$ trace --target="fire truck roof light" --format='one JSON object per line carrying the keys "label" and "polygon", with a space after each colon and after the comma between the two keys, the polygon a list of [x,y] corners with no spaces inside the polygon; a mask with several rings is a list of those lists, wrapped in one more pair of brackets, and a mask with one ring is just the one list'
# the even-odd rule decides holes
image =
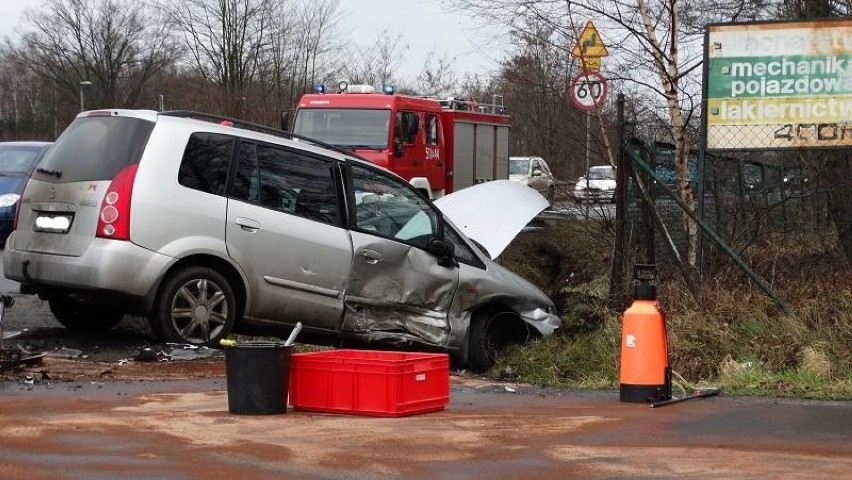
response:
{"label": "fire truck roof light", "polygon": [[385,85],[383,88],[384,93],[388,95],[393,95],[395,91],[394,86],[392,85]]}
{"label": "fire truck roof light", "polygon": [[323,84],[319,84],[315,86],[315,91],[316,93],[321,95],[325,93],[325,85]]}

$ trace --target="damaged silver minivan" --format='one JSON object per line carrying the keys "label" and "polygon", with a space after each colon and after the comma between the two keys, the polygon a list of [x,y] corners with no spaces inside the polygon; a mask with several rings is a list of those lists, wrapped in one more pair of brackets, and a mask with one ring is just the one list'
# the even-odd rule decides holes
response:
{"label": "damaged silver minivan", "polygon": [[[551,332],[559,325],[552,301],[533,285],[495,263],[462,232],[483,232],[483,214],[468,223],[463,208],[452,209],[454,194],[445,198],[446,212],[438,209],[403,179],[348,152],[279,131],[206,114],[125,110],[105,110],[80,113],[37,167],[23,192],[14,233],[9,238],[3,260],[6,277],[22,282],[22,292],[43,296],[57,320],[70,329],[107,330],[127,313],[148,317],[153,332],[160,340],[211,346],[244,323],[289,326],[302,321],[307,333],[413,348],[434,348],[451,353],[457,363],[480,371],[492,364],[495,352],[504,344]],[[508,244],[504,230],[492,238],[477,239],[485,249],[498,250]],[[469,208],[477,202],[473,199],[456,203]],[[504,201],[514,202],[513,194],[503,191]]]}

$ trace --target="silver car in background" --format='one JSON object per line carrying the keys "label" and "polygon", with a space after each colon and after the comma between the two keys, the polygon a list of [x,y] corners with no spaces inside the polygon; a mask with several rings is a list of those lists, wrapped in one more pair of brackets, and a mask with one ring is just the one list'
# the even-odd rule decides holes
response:
{"label": "silver car in background", "polygon": [[509,180],[528,186],[539,192],[543,196],[551,203],[555,197],[556,192],[555,179],[546,162],[542,157],[528,156],[514,156],[509,158]]}
{"label": "silver car in background", "polygon": [[457,363],[480,371],[490,366],[497,351],[505,344],[552,332],[560,323],[550,299],[530,283],[491,261],[443,213],[400,177],[344,151],[280,131],[207,114],[124,110],[81,112],[39,163],[19,201],[18,227],[9,238],[3,260],[6,277],[22,282],[22,290],[45,298],[58,321],[70,329],[107,330],[128,312],[147,317],[154,335],[165,341],[213,346],[244,323],[289,327],[300,321],[308,333],[410,348],[436,349],[450,353]]}

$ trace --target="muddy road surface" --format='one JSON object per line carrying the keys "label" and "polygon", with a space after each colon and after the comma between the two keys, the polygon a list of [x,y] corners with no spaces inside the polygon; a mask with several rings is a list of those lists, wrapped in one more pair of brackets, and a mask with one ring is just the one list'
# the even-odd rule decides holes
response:
{"label": "muddy road surface", "polygon": [[775,401],[719,397],[686,402],[658,409],[618,402],[616,392],[574,392],[518,387],[512,393],[499,385],[481,384],[456,377],[452,383],[450,404],[445,411],[400,418],[380,418],[290,411],[272,416],[229,415],[223,379],[82,382],[26,387],[8,381],[0,387],[0,479],[60,478],[187,479],[204,478],[385,479],[481,478],[532,479],[556,478],[849,478],[852,456],[852,407],[842,403]]}
{"label": "muddy road surface", "polygon": [[[45,302],[21,295],[5,316],[5,347],[50,353],[39,364],[0,371],[0,479],[68,478],[177,479],[215,478],[378,479],[486,478],[517,479],[576,478],[849,478],[852,471],[852,403],[733,398],[724,395],[657,408],[618,402],[618,391],[573,391],[491,382],[463,372],[452,373],[450,403],[444,411],[399,418],[382,418],[289,411],[285,414],[262,416],[229,414],[224,359],[220,353],[198,355],[170,345],[155,343],[143,319],[127,317],[107,335],[71,333],[54,321]],[[136,359],[146,347],[161,356]]]}

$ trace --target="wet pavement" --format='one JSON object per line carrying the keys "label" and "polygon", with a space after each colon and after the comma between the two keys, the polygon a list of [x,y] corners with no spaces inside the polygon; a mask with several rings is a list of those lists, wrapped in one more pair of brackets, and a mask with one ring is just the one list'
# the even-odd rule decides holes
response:
{"label": "wet pavement", "polygon": [[0,384],[0,478],[125,478],[298,478],[302,479],[469,478],[672,478],[690,476],[718,478],[848,478],[852,462],[852,404],[844,402],[816,402],[714,397],[659,408],[618,402],[616,391],[583,392],[516,386],[515,392],[506,391],[506,386],[453,376],[450,406],[445,411],[400,418],[383,418],[312,413],[290,410],[285,414],[265,416],[229,415],[224,381],[214,362],[208,362],[210,377],[187,380],[123,380],[25,384],[13,381]]}
{"label": "wet pavement", "polygon": [[21,332],[5,341],[6,347],[39,349],[50,353],[39,365],[0,371],[0,479],[95,479],[296,478],[300,479],[491,478],[525,479],[562,478],[851,478],[852,473],[852,403],[733,398],[724,395],[657,408],[618,402],[618,391],[574,391],[495,383],[460,371],[452,374],[450,404],[444,411],[401,418],[381,418],[288,411],[283,415],[251,416],[228,414],[224,360],[220,354],[191,360],[191,351],[167,360],[162,355],[150,361],[133,360],[144,346],[173,353],[177,347],[155,344],[143,318],[125,317],[111,332],[100,335],[73,333],[58,325],[41,299],[19,295],[4,319],[5,330]]}

